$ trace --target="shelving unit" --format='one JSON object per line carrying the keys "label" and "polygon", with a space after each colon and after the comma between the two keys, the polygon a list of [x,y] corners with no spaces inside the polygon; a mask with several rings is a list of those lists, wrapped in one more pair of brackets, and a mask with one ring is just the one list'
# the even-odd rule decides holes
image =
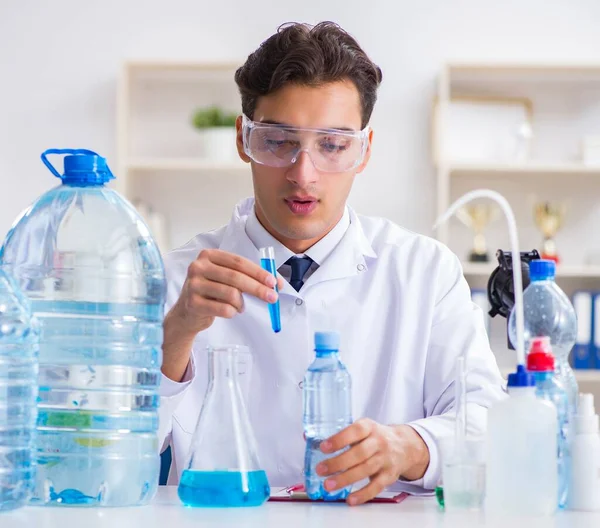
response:
{"label": "shelving unit", "polygon": [[222,162],[200,159],[191,157],[189,158],[131,158],[125,165],[127,172],[136,171],[187,171],[198,172],[205,171],[230,173],[239,171],[247,173],[249,166],[241,161],[237,162]]}
{"label": "shelving unit", "polygon": [[[600,279],[600,266],[567,266],[559,265],[556,270],[556,274],[558,278],[596,278]],[[489,277],[495,268],[495,265],[486,263],[481,263],[463,262],[462,265],[465,276]]]}
{"label": "shelving unit", "polygon": [[[437,174],[437,215],[443,214],[454,200],[470,190],[483,187],[496,190],[508,200],[516,216],[522,252],[541,247],[542,235],[534,223],[533,204],[537,201],[568,202],[566,220],[555,238],[561,261],[557,268],[557,281],[569,296],[577,289],[600,290],[600,239],[597,227],[600,223],[600,165],[586,164],[580,150],[584,136],[600,136],[600,64],[554,64],[474,63],[454,62],[444,66],[439,76],[437,97],[433,103],[432,155]],[[473,290],[485,289],[488,278],[496,267],[495,253],[497,249],[510,250],[505,220],[501,216],[487,227],[486,236],[490,263],[477,263],[466,261],[473,239],[472,231],[455,218],[439,228],[436,236],[464,260],[462,264],[465,277]],[[495,111],[502,117],[516,115],[518,103],[522,108],[521,115],[530,123],[531,141],[510,157],[504,144],[488,151],[476,150],[469,158],[471,144],[462,138],[475,138],[473,144],[490,145],[492,141],[478,142],[479,138],[469,131],[486,129],[487,123],[494,123]],[[505,349],[506,320],[496,318],[489,321],[491,344],[501,366],[511,363],[515,353]],[[586,384],[600,397],[600,370],[576,370],[578,383]],[[489,108],[503,103],[509,105],[506,114]],[[488,104],[482,122],[477,104]],[[500,138],[500,128],[490,127],[495,135],[486,137]],[[511,369],[501,368],[503,375],[507,376]]]}
{"label": "shelving unit", "polygon": [[[600,64],[561,64],[469,63],[456,62],[445,65],[439,77],[438,94],[434,102],[432,148],[437,174],[437,215],[441,215],[457,197],[474,188],[491,188],[503,194],[511,204],[517,218],[522,251],[540,246],[542,235],[534,225],[531,203],[533,199],[555,201],[571,198],[564,225],[556,237],[559,252],[565,257],[558,271],[559,277],[600,278],[600,239],[595,234],[600,217],[600,165],[585,165],[580,151],[581,141],[585,135],[600,135]],[[512,159],[482,159],[481,153],[475,152],[472,161],[451,159],[448,154],[449,138],[457,132],[449,129],[452,104],[466,101],[485,103],[503,101],[508,105],[521,103],[531,122],[533,135],[527,155]],[[437,229],[437,237],[462,257],[467,257],[472,235],[467,227],[454,219]],[[488,249],[492,259],[497,248],[509,249],[505,221],[501,219],[490,225],[487,233]],[[480,277],[494,270],[494,261],[487,265],[464,262],[465,274],[469,277]],[[587,239],[589,243],[577,245],[576,240]],[[466,119],[475,119],[478,114],[472,113]],[[578,237],[571,236],[576,229]]]}
{"label": "shelving unit", "polygon": [[117,190],[132,201],[140,201],[166,219],[168,238],[164,243],[166,250],[181,245],[199,232],[213,229],[227,222],[236,202],[252,193],[250,167],[237,158],[233,145],[231,156],[226,159],[213,159],[202,156],[201,137],[191,124],[192,113],[198,108],[217,105],[228,111],[241,113],[239,94],[234,81],[234,73],[243,61],[207,62],[172,60],[136,60],[123,63],[118,90],[117,119]]}
{"label": "shelving unit", "polygon": [[472,175],[478,175],[483,179],[486,177],[492,177],[496,175],[513,176],[520,176],[545,177],[549,175],[571,176],[582,175],[600,177],[600,167],[588,166],[578,163],[547,163],[533,162],[524,164],[494,163],[475,163],[449,164],[447,171],[451,176]]}

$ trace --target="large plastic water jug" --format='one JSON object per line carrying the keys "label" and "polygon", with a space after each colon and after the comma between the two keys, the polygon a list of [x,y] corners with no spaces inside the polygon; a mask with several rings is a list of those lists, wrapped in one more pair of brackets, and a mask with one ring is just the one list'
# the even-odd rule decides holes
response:
{"label": "large plastic water jug", "polygon": [[34,439],[35,435],[38,359],[38,327],[32,316],[29,303],[10,276],[0,269],[0,511],[14,509],[24,505],[31,496],[35,468],[34,459]]}
{"label": "large plastic water jug", "polygon": [[[145,224],[132,205],[106,184],[113,178],[105,159],[90,150],[52,149],[41,154],[43,162],[62,183],[41,196],[19,218],[9,232],[0,253],[0,261],[13,275],[31,302],[33,312],[40,324],[39,385],[37,432],[37,471],[34,502],[55,505],[131,505],[148,503],[157,489],[160,465],[157,433],[162,334],[165,293],[164,269],[160,253]],[[48,160],[48,154],[66,154],[62,175]]]}

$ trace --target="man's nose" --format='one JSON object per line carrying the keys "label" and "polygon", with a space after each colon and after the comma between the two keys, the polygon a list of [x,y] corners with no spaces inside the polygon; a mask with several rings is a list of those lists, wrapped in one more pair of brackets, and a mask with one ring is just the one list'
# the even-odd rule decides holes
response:
{"label": "man's nose", "polygon": [[316,168],[308,151],[306,150],[301,150],[297,156],[296,160],[289,168],[286,175],[288,180],[302,187],[317,181],[319,176],[319,172]]}

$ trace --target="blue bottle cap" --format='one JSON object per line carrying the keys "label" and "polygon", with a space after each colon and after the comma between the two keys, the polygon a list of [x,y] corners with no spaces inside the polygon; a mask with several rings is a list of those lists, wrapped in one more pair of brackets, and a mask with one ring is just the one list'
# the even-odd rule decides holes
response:
{"label": "blue bottle cap", "polygon": [[[91,185],[103,185],[115,177],[108,167],[106,159],[92,151],[84,149],[48,149],[41,156],[42,160],[52,173],[68,184]],[[60,174],[47,158],[48,154],[67,154],[64,158],[64,174]]]}
{"label": "blue bottle cap", "polygon": [[340,337],[338,333],[330,331],[331,332],[315,332],[314,341],[315,345],[315,349],[322,350],[339,350],[340,344]]}
{"label": "blue bottle cap", "polygon": [[524,365],[517,365],[517,372],[509,374],[507,387],[526,387],[535,386],[535,380],[533,375],[526,370]]}
{"label": "blue bottle cap", "polygon": [[529,265],[529,273],[531,281],[539,281],[551,279],[555,279],[555,274],[556,266],[554,261],[542,259],[532,260]]}

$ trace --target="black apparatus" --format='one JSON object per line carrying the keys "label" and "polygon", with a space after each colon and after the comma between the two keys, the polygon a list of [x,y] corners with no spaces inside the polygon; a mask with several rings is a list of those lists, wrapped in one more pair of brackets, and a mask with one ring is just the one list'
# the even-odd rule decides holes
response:
{"label": "black apparatus", "polygon": [[[488,281],[487,290],[487,295],[491,308],[488,313],[492,317],[499,315],[508,319],[515,302],[513,278],[513,260],[512,253],[499,250],[495,253],[498,261],[498,266],[492,273]],[[529,252],[520,252],[520,263],[519,261],[522,276],[523,290],[530,284],[529,274],[529,264],[532,260],[536,260],[540,259],[539,252],[535,249]],[[508,330],[507,332],[507,341],[509,349],[514,349],[508,337]]]}

